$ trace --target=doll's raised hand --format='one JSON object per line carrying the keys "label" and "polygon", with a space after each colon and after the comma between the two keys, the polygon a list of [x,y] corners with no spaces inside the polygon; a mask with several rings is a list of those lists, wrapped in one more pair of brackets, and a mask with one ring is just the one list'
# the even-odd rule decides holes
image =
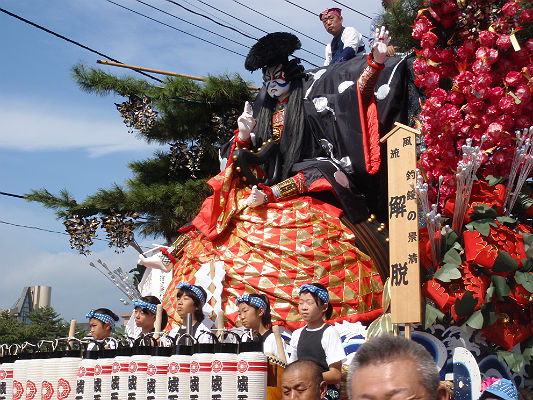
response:
{"label": "doll's raised hand", "polygon": [[374,61],[379,64],[383,64],[387,56],[390,39],[389,33],[383,25],[381,28],[376,28],[374,35],[374,43],[372,47],[372,52]]}
{"label": "doll's raised hand", "polygon": [[238,135],[238,139],[243,142],[247,142],[250,138],[250,134],[255,126],[257,122],[253,116],[253,112],[251,104],[247,100],[245,103],[244,110],[240,117],[237,120],[239,132]]}

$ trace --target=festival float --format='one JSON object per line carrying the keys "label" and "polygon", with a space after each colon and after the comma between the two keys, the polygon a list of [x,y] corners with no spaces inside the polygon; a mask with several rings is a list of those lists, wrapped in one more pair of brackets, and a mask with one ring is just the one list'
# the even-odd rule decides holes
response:
{"label": "festival float", "polygon": [[[237,329],[237,297],[245,293],[265,293],[271,302],[274,325],[281,328],[279,337],[287,341],[291,331],[303,325],[296,310],[299,286],[318,281],[328,288],[334,310],[331,322],[341,335],[348,358],[366,338],[383,333],[404,334],[423,344],[433,355],[444,379],[449,379],[461,357],[453,351],[462,346],[472,354],[482,375],[509,378],[519,387],[531,387],[533,347],[533,229],[531,225],[533,198],[531,180],[533,127],[533,70],[532,5],[530,1],[452,1],[432,0],[414,10],[411,36],[416,42],[413,49],[388,59],[372,85],[372,99],[365,99],[357,87],[369,63],[366,56],[305,72],[288,56],[299,47],[296,38],[276,37],[278,45],[253,55],[246,67],[251,70],[283,64],[299,88],[286,109],[268,102],[267,88],[261,89],[252,107],[244,110],[258,125],[256,143],[236,130],[234,139],[221,147],[222,172],[208,182],[214,191],[191,224],[182,227],[174,243],[141,255],[140,261],[149,267],[138,290],[162,297],[172,326],[180,322],[175,313],[176,284],[183,281],[204,287],[209,294],[204,309],[219,333]],[[238,345],[222,342],[199,354],[190,346],[139,348],[137,357],[128,351],[77,358],[78,378],[68,384],[74,390],[88,376],[88,397],[60,397],[56,398],[102,398],[91,392],[96,388],[96,370],[110,373],[106,390],[112,391],[113,379],[162,388],[151,395],[141,391],[139,398],[222,398],[228,393],[265,399],[270,363],[260,351],[239,352]],[[0,389],[18,383],[1,394],[28,397],[29,379],[20,368],[32,356],[21,356],[0,366]],[[146,98],[135,106],[130,122],[150,127],[156,117]],[[282,153],[278,144],[286,127],[308,133],[313,140],[297,135],[282,144],[293,153]],[[57,395],[65,392],[67,378],[59,378],[63,386],[52,385]],[[113,392],[111,398],[136,398],[125,387],[123,395]],[[420,112],[413,114],[407,105],[420,105]],[[144,377],[132,379],[141,364]],[[40,394],[50,393],[41,379]],[[257,377],[245,369],[256,364]],[[278,60],[277,47],[283,47],[283,58]],[[204,389],[192,394],[198,382]],[[191,383],[172,393],[184,381]],[[101,357],[107,365],[96,368]],[[167,375],[162,384],[158,375]]]}

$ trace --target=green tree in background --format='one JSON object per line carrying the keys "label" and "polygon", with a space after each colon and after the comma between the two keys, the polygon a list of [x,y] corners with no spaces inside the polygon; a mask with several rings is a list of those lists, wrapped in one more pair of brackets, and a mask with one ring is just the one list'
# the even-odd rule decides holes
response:
{"label": "green tree in background", "polygon": [[0,313],[0,344],[6,344],[10,345],[14,343],[23,343],[25,325],[9,314],[9,311],[5,310]]}
{"label": "green tree in background", "polygon": [[[29,324],[27,325],[21,322],[15,317],[10,315],[8,311],[2,311],[0,314],[0,344],[7,344],[7,345],[28,343],[36,344],[42,340],[54,340],[60,338],[64,338],[68,336],[69,326],[52,307],[47,306],[28,314]],[[75,336],[80,339],[85,336],[86,331],[77,331]]]}
{"label": "green tree in background", "polygon": [[169,152],[157,152],[147,159],[129,163],[134,176],[123,184],[99,190],[82,201],[75,200],[66,188],[58,194],[52,194],[47,189],[34,190],[25,197],[30,201],[38,201],[48,208],[54,209],[58,218],[64,219],[67,231],[71,236],[71,246],[84,255],[88,252],[97,229],[104,228],[110,246],[114,246],[119,249],[131,244],[135,246],[133,231],[146,236],[163,236],[169,243],[177,233],[177,229],[191,220],[198,211],[203,200],[211,193],[205,182],[219,171],[218,147],[230,139],[236,126],[236,119],[241,112],[245,101],[252,99],[255,93],[239,75],[210,76],[202,83],[180,77],[166,79],[163,84],[151,84],[146,81],[129,77],[117,77],[99,70],[77,65],[73,69],[73,77],[82,90],[92,94],[105,95],[113,94],[123,96],[126,101],[116,105],[130,132],[146,142],[170,145]]}
{"label": "green tree in background", "polygon": [[40,340],[52,340],[68,336],[69,327],[56,311],[52,307],[48,306],[39,309],[39,310],[29,313],[28,316],[30,323],[24,327],[25,335],[24,340],[32,343],[36,343]]}
{"label": "green tree in background", "polygon": [[384,25],[388,29],[391,36],[391,44],[395,45],[397,51],[402,53],[407,52],[419,44],[412,36],[412,27],[413,23],[421,4],[422,0],[387,0],[382,2],[384,6],[384,10],[375,20],[378,26]]}

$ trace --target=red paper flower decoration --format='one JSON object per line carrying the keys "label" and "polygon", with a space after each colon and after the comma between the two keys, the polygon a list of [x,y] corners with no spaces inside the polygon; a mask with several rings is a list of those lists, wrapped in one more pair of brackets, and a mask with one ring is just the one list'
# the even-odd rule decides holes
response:
{"label": "red paper flower decoration", "polygon": [[495,306],[498,319],[496,323],[483,329],[482,334],[492,342],[509,351],[517,344],[531,337],[533,328],[532,319],[533,321],[533,315],[531,307],[527,308],[523,308],[514,304],[508,303],[499,303]]}
{"label": "red paper flower decoration", "polygon": [[489,235],[485,237],[480,232],[476,231],[471,232],[467,230],[463,232],[465,253],[466,260],[474,262],[483,267],[491,270],[492,273],[497,275],[506,276],[512,271],[501,272],[492,270],[495,263],[496,259],[501,252],[507,252],[517,263],[517,268],[522,267],[522,260],[526,258],[522,235],[495,221],[496,228],[491,227]]}

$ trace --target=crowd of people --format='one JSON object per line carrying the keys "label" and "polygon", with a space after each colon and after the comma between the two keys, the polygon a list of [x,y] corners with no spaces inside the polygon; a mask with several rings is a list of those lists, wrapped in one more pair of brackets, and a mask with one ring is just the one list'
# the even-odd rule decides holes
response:
{"label": "crowd of people", "polygon": [[[325,321],[331,317],[331,306],[327,289],[319,283],[301,286],[298,307],[302,319],[307,325],[294,332],[286,349],[284,341],[281,350],[277,345],[273,333],[268,296],[256,294],[246,294],[236,299],[241,325],[252,333],[241,335],[241,341],[260,341],[263,345],[263,351],[277,358],[291,362],[299,360],[310,360],[318,365],[331,397],[338,398],[342,364],[345,360],[345,354],[341,339],[336,329]],[[177,310],[184,323],[189,315],[192,320],[192,326],[187,329],[186,324],[173,328],[166,337],[170,339],[163,344],[175,343],[183,334],[190,334],[199,343],[208,343],[212,341],[211,331],[204,322],[205,316],[202,310],[208,295],[202,287],[182,282],[178,285],[179,289],[177,297]],[[146,296],[134,301],[135,324],[140,330],[139,336],[132,339],[141,339],[154,333],[157,310],[160,300],[154,296]],[[90,332],[95,343],[108,343],[112,345],[113,341],[106,341],[111,335],[118,317],[108,308],[99,308],[88,313]],[[162,327],[166,326],[167,317],[166,311],[162,310]],[[88,349],[94,349],[94,344]]]}
{"label": "crowd of people", "polygon": [[[326,322],[331,315],[331,306],[327,289],[319,283],[302,286],[299,292],[298,310],[305,326],[293,332],[288,346],[284,341],[281,355],[273,335],[269,301],[265,295],[246,294],[236,299],[241,325],[252,333],[241,336],[243,341],[251,340],[261,342],[265,353],[289,360],[281,376],[281,399],[320,400],[340,399],[340,386],[345,385],[349,400],[378,400],[399,399],[444,400],[451,399],[452,395],[448,388],[441,384],[439,370],[432,356],[422,345],[401,336],[382,335],[372,338],[358,348],[349,366],[346,381],[342,380],[342,365],[347,359],[338,331]],[[178,294],[178,311],[184,322],[189,314],[192,318],[192,331],[187,331],[184,325],[172,329],[168,335],[174,341],[184,334],[189,333],[200,343],[210,343],[212,334],[203,334],[211,331],[204,322],[203,306],[207,296],[204,288],[181,282]],[[135,323],[141,330],[139,338],[154,333],[157,308],[160,301],[156,296],[146,296],[134,302]],[[87,313],[92,337],[96,342],[102,342],[111,335],[118,316],[106,308],[100,308]],[[508,400],[519,400],[518,393],[512,380],[489,378],[484,381],[479,400],[503,399]],[[163,309],[163,323],[166,323],[166,313]]]}
{"label": "crowd of people", "polygon": [[[394,336],[382,335],[365,342],[357,351],[349,367],[346,383],[347,392],[349,400],[377,400],[400,399],[436,400],[446,400],[452,398],[451,392],[441,382],[438,368],[429,352],[420,344],[400,336]],[[281,381],[283,399],[300,400],[319,400],[327,398],[327,384],[317,363],[307,360],[299,360],[288,365],[282,374]],[[511,380],[490,378],[485,380],[487,383],[480,394],[479,400],[519,400],[517,389]]]}

